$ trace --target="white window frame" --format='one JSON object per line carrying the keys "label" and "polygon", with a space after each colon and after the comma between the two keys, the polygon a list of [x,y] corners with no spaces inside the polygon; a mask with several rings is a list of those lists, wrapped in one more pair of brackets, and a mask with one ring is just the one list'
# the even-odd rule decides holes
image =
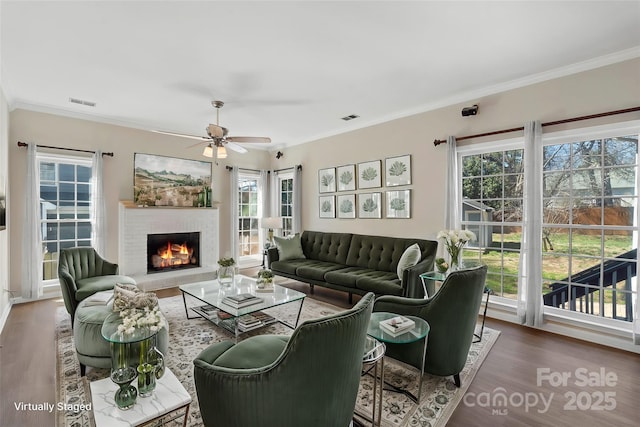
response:
{"label": "white window frame", "polygon": [[[262,235],[260,227],[261,210],[261,205],[260,201],[262,197],[261,190],[261,178],[259,174],[251,172],[240,171],[238,177],[237,189],[238,193],[238,218],[239,222],[238,226],[237,245],[238,243],[239,262],[261,258],[263,249],[263,243],[260,236]],[[242,216],[242,200],[240,188],[242,182],[251,180],[255,180],[256,184],[256,216]],[[255,235],[258,237],[257,248],[256,252],[245,255],[243,253],[243,245],[240,239],[240,235],[246,230],[240,227],[240,222],[245,219],[254,220],[256,225],[256,228],[251,227],[248,229],[250,233],[255,229]]]}
{"label": "white window frame", "polygon": [[[551,307],[543,306],[545,320],[542,329],[621,348],[634,349],[631,341],[633,322],[619,320]],[[542,140],[543,145],[550,145],[589,139],[610,137],[614,134],[621,135],[636,134],[640,133],[640,120],[635,120],[604,125],[583,127],[575,129],[553,132],[543,133]],[[459,198],[458,203],[458,216],[462,219],[462,156],[485,153],[495,151],[503,151],[523,147],[523,137],[502,140],[457,147],[457,152],[459,168],[458,173]],[[492,295],[489,311],[490,315],[496,318],[517,323],[516,308],[517,301]],[[636,304],[640,304],[637,275],[632,286],[633,292],[632,296],[635,316]],[[637,248],[640,233],[636,232],[634,236],[635,246]],[[636,221],[640,213],[640,207],[636,207]],[[640,165],[636,178],[640,182]],[[640,186],[637,182],[636,191],[640,194]],[[541,293],[542,283],[538,284]]]}
{"label": "white window frame", "polygon": [[[458,209],[458,215],[461,220],[461,225],[465,225],[468,221],[462,216],[463,208],[463,191],[462,187],[463,169],[463,162],[462,158],[466,156],[478,155],[492,152],[516,150],[524,148],[524,139],[520,137],[503,140],[457,147],[458,173],[458,190],[459,199],[457,203]],[[510,308],[516,309],[517,299],[495,295],[491,297],[495,302]],[[473,226],[490,225],[495,225],[495,222],[487,222],[481,221],[479,222],[474,222]]]}
{"label": "white window frame", "polygon": [[[543,145],[554,145],[592,139],[597,139],[610,137],[614,134],[621,136],[631,134],[640,134],[640,121],[626,122],[554,132],[543,134],[542,141]],[[631,333],[633,322],[620,320],[558,308],[543,305],[544,315],[550,320],[564,321],[572,324],[587,325],[593,329],[618,332]],[[638,285],[637,276],[632,281],[632,303],[634,308],[638,302]],[[636,196],[640,199],[640,162],[636,161],[636,166],[638,170],[636,177]],[[634,237],[635,247],[638,248],[638,225],[636,221]],[[636,220],[638,218],[640,206],[636,206]],[[636,271],[640,272],[637,267],[636,259]]]}
{"label": "white window frame", "polygon": [[[62,155],[47,153],[37,153],[37,157],[38,171],[37,176],[38,182],[37,184],[39,189],[42,185],[41,176],[41,164],[50,162],[59,164],[62,163],[71,164],[92,168],[92,159],[84,157],[68,155]],[[48,222],[65,223],[77,222],[77,219],[62,219],[58,218],[55,220],[48,219],[42,215],[40,219],[43,247],[46,243],[44,232],[44,228]],[[42,281],[43,293],[48,293],[59,289],[59,280],[56,276],[52,278]],[[91,212],[90,206],[94,203],[92,192],[91,178],[89,182],[89,211]],[[95,220],[90,213],[88,221],[91,226],[91,240],[95,227]],[[44,273],[46,264],[53,264],[57,265],[58,261],[50,262],[43,260],[43,271]],[[59,176],[56,176],[55,182],[59,185]],[[58,243],[58,249],[60,249],[60,240],[56,240]],[[83,220],[82,222],[88,222]]]}
{"label": "white window frame", "polygon": [[[277,201],[276,200],[277,212],[278,214],[275,216],[280,216],[283,220],[282,229],[278,233],[279,235],[286,236],[292,233],[293,214],[295,207],[293,204],[293,195],[294,191],[293,186],[293,172],[289,171],[290,172],[278,172],[277,179],[277,189],[276,193]],[[291,216],[286,216],[282,214],[283,209],[282,198],[282,182],[286,180],[292,180],[291,201]],[[286,227],[287,222],[291,224],[291,227]]]}

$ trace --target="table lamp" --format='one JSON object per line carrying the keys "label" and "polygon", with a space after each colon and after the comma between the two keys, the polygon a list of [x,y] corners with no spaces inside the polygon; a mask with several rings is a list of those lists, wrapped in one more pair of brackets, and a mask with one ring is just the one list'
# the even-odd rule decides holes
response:
{"label": "table lamp", "polygon": [[282,217],[267,217],[262,219],[262,228],[268,228],[268,239],[269,243],[273,245],[273,237],[274,229],[282,229]]}

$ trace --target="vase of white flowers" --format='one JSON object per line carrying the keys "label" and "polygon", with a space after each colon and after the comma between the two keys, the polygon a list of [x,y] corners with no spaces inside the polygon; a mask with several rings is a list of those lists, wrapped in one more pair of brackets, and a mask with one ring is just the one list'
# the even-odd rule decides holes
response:
{"label": "vase of white flowers", "polygon": [[235,272],[235,260],[231,257],[226,257],[218,260],[219,269],[218,270],[218,282],[223,286],[230,286],[234,282]]}
{"label": "vase of white flowers", "polygon": [[462,254],[462,250],[468,241],[473,241],[476,239],[476,235],[470,230],[441,230],[436,237],[443,240],[450,259],[449,262],[450,270],[453,271],[463,268]]}
{"label": "vase of white flowers", "polygon": [[[112,351],[118,356],[117,369],[112,371],[112,380],[118,383],[114,377],[114,373],[134,371],[128,377],[130,383],[138,375],[138,388],[137,393],[122,393],[131,389],[129,385],[122,386],[116,395],[116,402],[120,408],[124,409],[133,405],[136,395],[143,397],[150,396],[155,388],[156,384],[155,380],[161,377],[164,372],[164,357],[156,346],[156,335],[165,325],[165,320],[157,304],[152,306],[146,305],[141,308],[134,306],[132,302],[127,308],[122,308],[118,313],[121,322],[117,327],[117,332],[122,336],[121,341],[126,344],[112,347]],[[127,350],[132,346],[129,354],[121,349]],[[139,354],[137,360],[135,357],[137,349]],[[122,307],[128,306],[121,303]],[[133,356],[131,362],[129,356]]]}

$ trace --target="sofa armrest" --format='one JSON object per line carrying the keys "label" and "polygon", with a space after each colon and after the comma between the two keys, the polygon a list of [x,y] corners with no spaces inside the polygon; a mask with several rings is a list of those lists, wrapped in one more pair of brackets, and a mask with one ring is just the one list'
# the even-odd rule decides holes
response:
{"label": "sofa armrest", "polygon": [[108,261],[104,260],[103,259],[102,275],[114,275],[118,274],[119,268],[118,264],[112,263]]}
{"label": "sofa armrest", "polygon": [[414,266],[405,270],[403,276],[403,296],[410,298],[422,298],[425,296],[420,277],[420,274],[433,270],[434,260],[434,256],[427,256],[427,257]]}
{"label": "sofa armrest", "polygon": [[267,265],[270,266],[272,262],[280,260],[279,259],[279,254],[277,248],[278,247],[270,247],[267,251]]}
{"label": "sofa armrest", "polygon": [[64,303],[67,310],[69,314],[73,317],[77,306],[78,302],[75,295],[77,290],[77,286],[75,280],[69,273],[69,272],[63,269],[59,269],[58,274],[61,290],[63,294]]}

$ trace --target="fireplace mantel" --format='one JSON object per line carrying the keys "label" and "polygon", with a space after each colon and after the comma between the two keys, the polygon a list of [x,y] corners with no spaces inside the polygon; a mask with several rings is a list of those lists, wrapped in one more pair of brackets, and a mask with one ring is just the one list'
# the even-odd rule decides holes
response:
{"label": "fireplace mantel", "polygon": [[[163,207],[138,207],[131,201],[121,201],[119,205],[119,252],[118,261],[120,269],[120,273],[134,278],[143,289],[154,289],[173,286],[183,283],[187,280],[198,280],[200,276],[210,276],[216,268],[216,262],[218,258],[219,226],[219,213],[217,208],[185,208]],[[182,233],[184,232],[200,232],[200,267],[181,271],[175,271],[147,274],[147,234]]]}

